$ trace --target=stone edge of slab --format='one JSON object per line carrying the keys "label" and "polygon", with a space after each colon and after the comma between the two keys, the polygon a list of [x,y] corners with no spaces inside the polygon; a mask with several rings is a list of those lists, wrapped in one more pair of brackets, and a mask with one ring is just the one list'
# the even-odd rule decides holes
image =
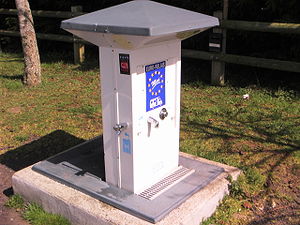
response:
{"label": "stone edge of slab", "polygon": [[[70,220],[73,225],[97,225],[102,224],[104,225],[113,224],[123,225],[128,224],[135,225],[152,224],[148,222],[133,216],[120,210],[115,208],[74,189],[57,182],[32,170],[30,166],[15,173],[12,178],[14,192],[21,195],[28,201],[38,203],[48,212],[59,214]],[[156,224],[161,225],[174,224],[197,225],[206,218],[210,217],[213,213],[218,205],[225,195],[229,193],[228,188],[229,183],[226,178],[230,175],[235,180],[240,175],[240,170],[236,168],[202,158],[183,153],[179,153],[183,156],[196,160],[224,168],[225,172],[219,175],[215,180],[195,194],[171,212],[162,220]]]}

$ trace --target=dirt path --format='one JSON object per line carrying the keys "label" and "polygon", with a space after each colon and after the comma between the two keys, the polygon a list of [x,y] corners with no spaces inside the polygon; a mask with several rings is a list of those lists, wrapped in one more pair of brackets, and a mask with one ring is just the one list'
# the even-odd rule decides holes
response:
{"label": "dirt path", "polygon": [[14,171],[8,168],[4,165],[0,164],[0,225],[30,225],[23,218],[22,220],[21,214],[14,209],[11,209],[3,205],[7,202],[8,198],[6,195],[8,195],[11,191],[11,178],[14,172]]}

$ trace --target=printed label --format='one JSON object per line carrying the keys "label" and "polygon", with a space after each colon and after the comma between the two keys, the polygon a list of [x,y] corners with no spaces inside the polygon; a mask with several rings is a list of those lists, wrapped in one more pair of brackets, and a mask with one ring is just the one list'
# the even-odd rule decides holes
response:
{"label": "printed label", "polygon": [[146,112],[150,111],[161,106],[165,105],[165,70],[166,62],[164,61],[162,62],[161,62],[145,66],[146,78]]}
{"label": "printed label", "polygon": [[129,138],[129,134],[127,133],[125,133],[125,136],[122,140],[122,144],[123,152],[130,154],[131,154],[131,142]]}

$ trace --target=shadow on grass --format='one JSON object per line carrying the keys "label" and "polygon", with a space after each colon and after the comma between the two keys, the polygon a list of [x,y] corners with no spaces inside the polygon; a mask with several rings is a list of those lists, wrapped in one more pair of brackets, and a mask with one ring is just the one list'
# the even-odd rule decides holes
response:
{"label": "shadow on grass", "polygon": [[80,71],[82,72],[85,72],[91,70],[99,69],[99,65],[98,60],[95,60],[95,59],[91,61],[84,61],[83,63],[79,64],[77,68],[75,69]]}
{"label": "shadow on grass", "polygon": [[0,62],[22,62],[25,60],[21,59],[8,59],[4,60],[0,60]]}
{"label": "shadow on grass", "polygon": [[[263,218],[257,219],[254,220],[247,224],[248,225],[261,225],[272,224],[269,222],[276,221],[288,221],[292,218],[298,219],[300,218],[298,214],[297,216],[297,213],[290,212],[286,213],[284,210],[280,215],[273,217],[269,215],[269,216]],[[299,210],[299,208],[295,208],[294,211]],[[293,224],[291,223],[286,223],[289,224]],[[294,224],[296,224],[295,222]]]}
{"label": "shadow on grass", "polygon": [[[243,121],[238,119],[237,113],[232,116],[228,116],[222,125],[212,122],[205,123],[194,120],[187,121],[187,125],[182,129],[188,132],[205,134],[204,139],[221,139],[223,143],[222,147],[214,154],[223,154],[223,156],[217,157],[217,159],[224,160],[221,158],[225,155],[232,156],[237,154],[240,155],[240,164],[241,168],[246,168],[259,167],[265,169],[266,181],[264,185],[266,189],[260,192],[256,197],[261,198],[267,197],[264,207],[267,210],[263,216],[258,220],[254,220],[249,224],[267,224],[268,222],[275,221],[278,215],[282,219],[287,218],[286,211],[277,212],[273,216],[272,197],[274,186],[274,174],[279,171],[280,167],[285,165],[295,152],[300,151],[300,141],[295,138],[293,139],[291,136],[298,126],[297,121],[300,117],[273,118],[270,116],[259,121],[253,120]],[[255,147],[243,149],[242,151],[237,151],[234,140],[236,140],[243,145],[247,145],[247,140],[251,143],[255,143]],[[269,122],[269,124],[274,124],[279,121],[283,121],[288,122],[276,129],[270,128],[259,123],[260,121]],[[292,208],[295,206],[290,206],[291,213],[287,217],[296,217],[295,212],[300,209]],[[284,182],[286,178],[283,173],[280,178]],[[247,163],[243,164],[244,159],[246,159]],[[247,159],[252,158],[252,162]],[[264,144],[265,146],[261,148]]]}
{"label": "shadow on grass", "polygon": [[0,79],[15,80],[23,80],[23,75],[11,75],[13,76],[7,75],[0,75]]}
{"label": "shadow on grass", "polygon": [[85,141],[84,139],[78,138],[64,131],[60,130],[57,130],[53,132],[36,140],[0,155],[0,163],[15,171],[20,170],[35,163],[45,159],[58,153],[68,149],[76,145]]}
{"label": "shadow on grass", "polygon": [[[49,64],[54,63],[61,62],[65,64],[73,64],[74,62],[73,48],[68,48],[67,52],[64,45],[60,47],[62,48],[57,48],[54,50],[44,50],[46,51],[40,53],[41,61],[43,63]],[[85,60],[76,67],[76,70],[82,71],[83,72],[99,68],[99,58],[98,47],[94,45],[85,45]],[[71,47],[72,45],[68,46]]]}
{"label": "shadow on grass", "polygon": [[[274,171],[276,168],[282,162],[295,151],[300,151],[300,142],[297,140],[293,140],[289,137],[290,131],[296,129],[299,125],[296,123],[291,123],[288,125],[282,127],[278,131],[274,132],[265,127],[252,121],[242,121],[234,118],[230,118],[230,120],[225,121],[225,126],[219,126],[209,123],[200,123],[196,121],[189,121],[185,129],[188,132],[199,132],[205,134],[204,139],[219,138],[223,139],[225,142],[229,140],[236,140],[238,139],[251,141],[262,144],[274,144],[281,147],[280,149],[268,150],[267,149],[263,150],[245,150],[249,153],[256,154],[269,153],[269,155],[256,161],[251,165],[247,166],[259,166],[264,164],[267,160],[271,159],[275,160],[278,155],[282,155],[274,164],[270,172]],[[239,154],[239,152],[232,151],[233,147],[233,142],[231,142],[219,151],[221,153],[235,154]],[[292,121],[300,118],[297,117],[293,118],[281,118],[280,120],[288,121]],[[255,136],[246,133],[245,130],[250,130],[255,133]],[[266,121],[272,122],[272,119]]]}

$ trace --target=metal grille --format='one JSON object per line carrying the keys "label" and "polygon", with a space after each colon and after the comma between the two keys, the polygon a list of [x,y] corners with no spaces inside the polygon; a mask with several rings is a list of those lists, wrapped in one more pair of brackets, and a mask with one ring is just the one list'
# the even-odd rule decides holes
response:
{"label": "metal grille", "polygon": [[165,191],[167,190],[185,178],[195,172],[194,171],[194,170],[189,169],[182,166],[179,166],[174,172],[160,181],[149,188],[140,193],[139,196],[145,198],[149,200],[153,200],[154,199]]}

